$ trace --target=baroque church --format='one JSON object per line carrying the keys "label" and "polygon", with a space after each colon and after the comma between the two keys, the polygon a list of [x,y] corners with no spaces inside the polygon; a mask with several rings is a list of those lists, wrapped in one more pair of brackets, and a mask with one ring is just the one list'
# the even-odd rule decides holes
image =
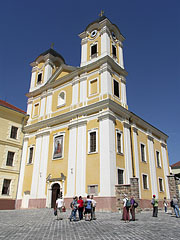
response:
{"label": "baroque church", "polygon": [[118,203],[121,199],[121,193],[133,193],[132,189],[136,188],[135,196],[139,201],[140,207],[145,208],[149,206],[153,193],[160,201],[165,197],[170,200],[170,193],[168,180],[169,172],[169,164],[167,148],[167,135],[132,112],[128,110],[126,91],[126,80],[127,74],[123,61],[123,43],[125,39],[118,27],[105,16],[101,16],[99,19],[89,24],[79,36],[81,40],[81,60],[80,67],[68,66],[61,55],[52,48],[42,53],[31,63],[32,69],[30,88],[27,94],[28,99],[27,110],[29,117],[27,124],[24,128],[24,140],[16,208],[27,208],[54,207],[58,193],[62,195],[68,208],[72,197],[76,195],[85,197],[91,193],[97,202],[97,210],[108,211],[117,211]]}

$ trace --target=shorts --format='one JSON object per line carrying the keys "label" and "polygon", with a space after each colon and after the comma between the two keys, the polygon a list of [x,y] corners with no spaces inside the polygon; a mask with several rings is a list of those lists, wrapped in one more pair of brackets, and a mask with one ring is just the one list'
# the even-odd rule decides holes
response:
{"label": "shorts", "polygon": [[85,214],[91,214],[91,209],[89,209],[85,208]]}

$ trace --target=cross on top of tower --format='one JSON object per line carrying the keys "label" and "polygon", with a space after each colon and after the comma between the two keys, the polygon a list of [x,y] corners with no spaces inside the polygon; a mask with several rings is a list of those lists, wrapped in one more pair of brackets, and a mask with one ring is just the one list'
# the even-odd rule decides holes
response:
{"label": "cross on top of tower", "polygon": [[99,15],[101,18],[104,14],[104,11],[102,9]]}

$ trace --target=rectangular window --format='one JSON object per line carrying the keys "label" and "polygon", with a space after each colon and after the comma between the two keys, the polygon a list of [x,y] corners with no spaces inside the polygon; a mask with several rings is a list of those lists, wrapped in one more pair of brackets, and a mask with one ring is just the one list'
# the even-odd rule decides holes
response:
{"label": "rectangular window", "polygon": [[122,140],[122,133],[121,132],[117,132],[117,151],[119,154],[123,153]]}
{"label": "rectangular window", "polygon": [[157,162],[157,167],[160,168],[161,167],[160,160],[160,154],[157,150],[156,152],[156,156]]}
{"label": "rectangular window", "polygon": [[18,128],[14,126],[13,127],[12,125],[11,130],[10,138],[17,139],[17,134]]}
{"label": "rectangular window", "polygon": [[141,160],[142,162],[146,162],[145,153],[145,145],[143,144],[141,144]]}
{"label": "rectangular window", "polygon": [[7,158],[6,166],[13,166],[13,163],[14,155],[16,153],[8,151]]}
{"label": "rectangular window", "polygon": [[62,158],[63,156],[63,149],[64,139],[64,135],[59,135],[55,137],[54,138],[54,146],[53,159]]}
{"label": "rectangular window", "polygon": [[98,194],[98,185],[88,185],[88,195],[90,195],[97,196]]}
{"label": "rectangular window", "polygon": [[148,182],[147,175],[143,174],[143,187],[144,189],[148,189]]}
{"label": "rectangular window", "polygon": [[114,82],[114,95],[119,98],[119,84],[115,79]]}
{"label": "rectangular window", "polygon": [[38,116],[39,114],[39,104],[40,103],[34,105],[34,116]]}
{"label": "rectangular window", "polygon": [[29,148],[29,153],[28,164],[32,164],[33,160],[33,154],[34,148],[32,147]]}
{"label": "rectangular window", "polygon": [[124,170],[118,169],[118,184],[124,184]]}
{"label": "rectangular window", "polygon": [[97,57],[97,44],[95,44],[91,46],[91,57]]}
{"label": "rectangular window", "polygon": [[10,190],[10,186],[11,180],[7,179],[4,179],[2,190],[2,195],[9,195]]}
{"label": "rectangular window", "polygon": [[159,178],[159,188],[160,192],[163,192],[164,191],[163,186],[163,179]]}
{"label": "rectangular window", "polygon": [[112,53],[113,57],[117,58],[116,57],[117,55],[116,52],[116,48],[113,44],[112,47]]}
{"label": "rectangular window", "polygon": [[90,95],[96,94],[97,92],[98,87],[97,84],[97,79],[96,79],[92,81],[90,81]]}
{"label": "rectangular window", "polygon": [[96,132],[91,132],[90,135],[90,152],[93,153],[91,152],[96,152]]}
{"label": "rectangular window", "polygon": [[42,80],[42,73],[39,73],[37,79],[37,84],[40,84]]}

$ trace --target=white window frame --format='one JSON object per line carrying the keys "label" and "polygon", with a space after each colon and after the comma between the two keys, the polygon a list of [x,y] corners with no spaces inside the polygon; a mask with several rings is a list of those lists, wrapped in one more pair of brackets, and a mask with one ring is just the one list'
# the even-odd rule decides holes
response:
{"label": "white window frame", "polygon": [[[31,145],[29,146],[28,147],[28,154],[27,158],[28,156],[27,161],[27,165],[32,165],[33,163],[35,151],[35,145]],[[33,162],[29,163],[30,149],[31,148],[33,148],[33,152],[32,161]]]}
{"label": "white window frame", "polygon": [[[120,82],[114,78],[113,79],[113,96],[119,100],[120,98]],[[115,80],[118,84],[119,92],[119,97],[115,95],[114,88],[114,82]]]}
{"label": "white window frame", "polygon": [[[98,57],[98,42],[97,41],[93,42],[90,46],[90,59],[93,59]],[[97,52],[95,57],[95,54],[91,55],[91,50],[92,46],[95,46],[93,45],[97,45]]]}
{"label": "white window frame", "polygon": [[[157,168],[162,168],[161,162],[161,158],[160,151],[156,150],[155,152],[156,156],[155,155],[156,159],[156,162]],[[157,151],[159,154],[159,165],[158,167],[157,160]]]}
{"label": "white window frame", "polygon": [[[15,140],[19,140],[19,136],[20,132],[19,133],[20,129],[19,126],[15,125],[16,124],[11,124],[9,136],[9,139],[17,141]],[[12,127],[16,127],[17,129],[17,134],[16,138],[11,138],[11,135]]]}
{"label": "white window frame", "polygon": [[[59,160],[64,158],[64,153],[65,139],[65,132],[59,132],[53,135],[53,144],[52,159],[54,161]],[[54,147],[55,147],[54,143],[54,139],[59,136],[63,136],[63,140],[62,153],[62,157],[54,158],[53,154],[54,156]]]}
{"label": "white window frame", "polygon": [[[92,184],[87,186],[88,194],[89,195],[98,196],[98,184]],[[90,192],[90,189],[91,187],[95,187],[95,194]]]}
{"label": "white window frame", "polygon": [[117,176],[116,178],[117,180],[116,181],[118,185],[118,170],[122,170],[123,172],[123,184],[125,184],[125,169],[118,167],[116,172]]}
{"label": "white window frame", "polygon": [[[115,43],[113,41],[112,46],[112,55],[113,59],[117,60],[117,47]],[[116,49],[116,56],[113,55],[113,45]]]}
{"label": "white window frame", "polygon": [[[159,192],[165,192],[164,191],[164,182],[162,177],[158,177],[158,178]],[[162,191],[160,189],[160,178],[162,181]]]}
{"label": "white window frame", "polygon": [[[95,129],[88,130],[88,154],[93,154],[98,153],[98,128],[93,128]],[[91,132],[96,132],[96,151],[92,152],[90,152],[90,133],[93,133]]]}
{"label": "white window frame", "polygon": [[[5,178],[3,178],[2,184],[1,195],[2,196],[3,196],[11,197],[11,190],[12,192],[11,187],[12,183],[12,179],[7,178],[9,179]],[[9,191],[9,193],[7,194],[2,194],[4,184],[4,180],[10,180]]]}
{"label": "white window frame", "polygon": [[[39,103],[35,103],[33,106],[33,117],[35,117],[39,116],[40,110],[40,103],[38,102]],[[36,114],[35,116],[35,105],[39,105],[38,112],[37,116]]]}
{"label": "white window frame", "polygon": [[[146,149],[146,145],[144,143],[140,142],[140,158],[142,163],[147,163]],[[141,145],[144,145],[144,156],[145,158],[143,162],[142,160],[142,156],[141,149]]]}
{"label": "white window frame", "polygon": [[[143,190],[149,190],[149,179],[148,174],[144,173],[142,173],[142,184]],[[147,188],[148,189],[144,188],[143,175],[146,175],[147,177]]]}
{"label": "white window frame", "polygon": [[[37,77],[36,84],[37,86],[42,84],[43,80],[43,71],[42,70],[37,73]],[[42,82],[38,82],[38,75],[39,75],[42,74],[41,81]]]}
{"label": "white window frame", "polygon": [[[6,159],[6,167],[14,167],[16,165],[14,163],[16,159],[16,152],[14,151],[8,150],[6,156],[7,156]],[[12,165],[7,165],[8,153],[9,152],[13,152],[14,153]]]}
{"label": "white window frame", "polygon": [[[90,80],[89,81],[89,96],[93,96],[99,94],[99,78],[98,77]],[[97,92],[92,94],[91,93],[91,82],[95,81],[96,79],[97,81]]]}
{"label": "white window frame", "polygon": [[[117,154],[123,155],[122,154],[124,153],[123,148],[123,132],[121,130],[117,129],[116,128],[116,148]],[[117,136],[118,132],[121,136],[121,152],[118,152],[118,141],[117,140],[118,140]]]}
{"label": "white window frame", "polygon": [[[57,107],[60,107],[65,106],[66,102],[66,92],[64,91],[60,91],[60,93],[58,95],[58,102]],[[60,96],[61,93],[64,93],[64,100],[62,100],[62,98]]]}

